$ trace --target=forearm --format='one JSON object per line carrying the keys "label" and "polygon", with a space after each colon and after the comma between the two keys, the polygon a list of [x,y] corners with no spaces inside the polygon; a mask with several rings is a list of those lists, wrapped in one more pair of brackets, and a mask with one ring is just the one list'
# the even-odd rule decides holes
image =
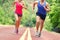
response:
{"label": "forearm", "polygon": [[14,1],[12,4],[12,7],[14,7],[15,3]]}
{"label": "forearm", "polygon": [[33,11],[35,8],[35,4],[33,4]]}
{"label": "forearm", "polygon": [[46,7],[45,8],[48,13],[50,10],[50,6],[47,2],[46,4]]}
{"label": "forearm", "polygon": [[51,10],[47,8],[46,7],[46,11],[49,12]]}
{"label": "forearm", "polygon": [[27,7],[25,6],[22,7],[25,9],[27,9]]}
{"label": "forearm", "polygon": [[50,11],[50,7],[44,7],[44,8],[48,13]]}
{"label": "forearm", "polygon": [[15,9],[13,3],[10,8],[12,9],[10,10],[14,10]]}

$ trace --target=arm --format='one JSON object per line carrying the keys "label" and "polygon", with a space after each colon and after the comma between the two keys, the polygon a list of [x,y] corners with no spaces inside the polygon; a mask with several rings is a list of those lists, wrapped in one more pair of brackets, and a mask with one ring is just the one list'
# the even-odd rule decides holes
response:
{"label": "arm", "polygon": [[37,6],[38,2],[39,1],[35,1],[33,4],[33,11],[35,7],[36,4]]}
{"label": "arm", "polygon": [[50,10],[50,6],[46,1],[46,7],[44,7],[47,12],[51,11]]}
{"label": "arm", "polygon": [[17,0],[15,0],[12,4],[13,8]]}
{"label": "arm", "polygon": [[13,8],[16,2],[13,2],[12,6]]}
{"label": "arm", "polygon": [[24,1],[22,1],[23,7],[24,9],[28,9],[27,8],[25,5]]}
{"label": "arm", "polygon": [[15,9],[14,6],[16,2],[16,0],[12,3],[11,9],[14,10]]}

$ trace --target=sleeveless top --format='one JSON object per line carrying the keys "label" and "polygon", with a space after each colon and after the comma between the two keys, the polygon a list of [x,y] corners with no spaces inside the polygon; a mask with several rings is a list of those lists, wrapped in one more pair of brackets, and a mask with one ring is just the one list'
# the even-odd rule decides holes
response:
{"label": "sleeveless top", "polygon": [[15,13],[20,14],[22,14],[22,10],[23,8],[22,4],[20,4],[17,2],[16,1],[16,6]]}
{"label": "sleeveless top", "polygon": [[37,6],[38,8],[38,12],[37,10],[38,14],[41,14],[46,15],[46,10],[44,8],[46,5],[46,0],[42,6],[40,3],[40,1],[39,1]]}

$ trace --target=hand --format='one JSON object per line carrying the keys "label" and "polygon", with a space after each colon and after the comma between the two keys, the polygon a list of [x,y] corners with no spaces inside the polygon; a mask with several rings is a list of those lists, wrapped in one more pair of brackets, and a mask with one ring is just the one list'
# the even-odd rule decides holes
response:
{"label": "hand", "polygon": [[32,10],[32,13],[34,13],[34,7]]}
{"label": "hand", "polygon": [[27,7],[24,8],[27,9]]}
{"label": "hand", "polygon": [[45,11],[47,9],[45,5],[44,7]]}
{"label": "hand", "polygon": [[45,6],[44,9],[48,12],[51,10]]}

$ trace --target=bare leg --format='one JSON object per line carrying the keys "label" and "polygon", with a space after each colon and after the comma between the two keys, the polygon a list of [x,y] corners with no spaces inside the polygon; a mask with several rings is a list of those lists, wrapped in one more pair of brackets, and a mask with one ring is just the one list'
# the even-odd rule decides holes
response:
{"label": "bare leg", "polygon": [[16,22],[15,26],[16,32],[17,33],[18,33],[18,29],[20,24],[21,19],[22,18],[17,16],[19,15],[15,14]]}
{"label": "bare leg", "polygon": [[44,22],[45,21],[41,19],[40,22],[40,34],[42,30],[43,28]]}
{"label": "bare leg", "polygon": [[36,31],[40,30],[39,29],[39,22],[36,22]]}
{"label": "bare leg", "polygon": [[40,33],[39,31],[37,36],[40,37],[41,36],[41,32],[43,28],[44,20],[43,21],[40,17]]}
{"label": "bare leg", "polygon": [[16,24],[15,25],[18,30],[21,20],[21,17],[18,17],[18,20],[16,20]]}
{"label": "bare leg", "polygon": [[36,18],[36,31],[40,30],[39,29],[40,21],[40,17],[38,15]]}

